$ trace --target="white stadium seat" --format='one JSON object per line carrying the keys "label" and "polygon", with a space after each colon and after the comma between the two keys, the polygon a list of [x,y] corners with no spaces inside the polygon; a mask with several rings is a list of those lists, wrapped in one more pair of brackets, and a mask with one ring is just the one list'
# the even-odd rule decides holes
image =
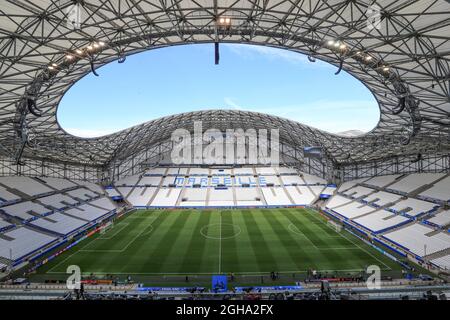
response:
{"label": "white stadium seat", "polygon": [[30,196],[35,196],[52,192],[54,192],[54,190],[48,187],[34,179],[29,177],[17,176],[9,176],[5,177],[0,177],[0,183],[10,188],[17,190]]}
{"label": "white stadium seat", "polygon": [[387,187],[389,190],[393,190],[404,193],[409,193],[427,184],[429,184],[444,176],[444,173],[419,173],[415,174],[410,174],[407,176],[402,178],[393,184]]}
{"label": "white stadium seat", "polygon": [[38,219],[31,222],[32,225],[45,229],[64,235],[68,234],[86,225],[88,222],[81,220],[65,215],[59,213],[55,213],[50,215],[43,218]]}
{"label": "white stadium seat", "polygon": [[420,196],[432,199],[441,200],[446,202],[450,202],[450,176],[436,183],[430,188],[426,190],[419,194],[419,196]]}

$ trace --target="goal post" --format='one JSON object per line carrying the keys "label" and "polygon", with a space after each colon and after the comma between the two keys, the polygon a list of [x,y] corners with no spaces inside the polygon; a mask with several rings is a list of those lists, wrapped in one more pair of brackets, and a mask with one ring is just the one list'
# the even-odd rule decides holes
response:
{"label": "goal post", "polygon": [[337,232],[341,232],[343,227],[342,226],[341,224],[336,222],[332,220],[328,220],[327,222],[327,226],[328,225],[332,228]]}

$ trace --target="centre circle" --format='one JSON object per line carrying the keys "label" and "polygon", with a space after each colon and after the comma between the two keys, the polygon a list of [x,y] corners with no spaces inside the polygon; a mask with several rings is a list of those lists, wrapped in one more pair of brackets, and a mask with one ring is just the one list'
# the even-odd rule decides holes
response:
{"label": "centre circle", "polygon": [[241,228],[237,225],[226,223],[218,224],[220,223],[214,223],[207,225],[203,226],[200,231],[201,235],[205,237],[205,238],[219,240],[230,239],[238,236],[241,232]]}

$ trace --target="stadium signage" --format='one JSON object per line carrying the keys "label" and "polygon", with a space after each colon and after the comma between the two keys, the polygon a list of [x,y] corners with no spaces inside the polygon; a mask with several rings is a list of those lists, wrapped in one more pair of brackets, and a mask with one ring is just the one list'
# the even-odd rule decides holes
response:
{"label": "stadium signage", "polygon": [[196,121],[194,124],[193,136],[188,129],[178,129],[173,132],[171,136],[171,140],[174,144],[171,154],[171,159],[173,163],[178,165],[187,164],[205,164],[209,165],[216,164],[232,163],[239,164],[252,164],[279,165],[279,129],[270,129],[270,136],[267,129],[259,129],[249,128],[244,131],[244,129],[227,129],[223,132],[217,129],[212,128],[203,132],[201,121]]}

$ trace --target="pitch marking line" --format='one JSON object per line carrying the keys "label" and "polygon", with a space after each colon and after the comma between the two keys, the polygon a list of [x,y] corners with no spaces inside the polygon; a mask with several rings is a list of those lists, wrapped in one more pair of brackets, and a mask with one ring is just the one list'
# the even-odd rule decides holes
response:
{"label": "pitch marking line", "polygon": [[[218,274],[214,272],[210,273],[182,273],[178,272],[170,273],[171,272],[163,273],[155,273],[135,272],[137,273],[129,272],[103,272],[88,271],[81,273],[84,275],[92,274],[93,273],[96,275],[104,275],[113,274],[120,275],[124,274],[129,275],[152,275],[159,276],[163,275],[170,276],[178,276],[195,275],[199,276],[204,275],[214,275]],[[362,269],[330,269],[316,270],[319,272],[358,272],[366,270],[361,268]],[[255,272],[254,271],[250,272],[234,272],[235,275],[241,275],[245,276],[256,275],[266,275],[270,273],[270,271],[263,272],[259,271]],[[297,270],[293,271],[280,271],[279,274],[307,273],[309,271],[307,270]],[[46,273],[59,274],[67,274],[64,272],[48,272]],[[387,271],[391,269],[381,269],[383,271]]]}
{"label": "pitch marking line", "polygon": [[[387,268],[387,270],[393,270],[382,261],[364,248],[359,245],[359,244],[348,238],[341,233],[337,233],[340,235],[345,239],[348,241],[349,241],[359,248],[365,252],[370,256],[375,259]],[[306,210],[306,212],[307,212],[317,220],[320,221],[310,210]],[[333,230],[333,228],[329,226],[330,225],[324,223],[327,227]]]}
{"label": "pitch marking line", "polygon": [[[120,226],[117,226],[115,227],[120,229],[118,230],[112,234],[108,233],[108,232],[101,236],[96,239],[101,240],[109,240],[113,238],[130,224],[125,222]],[[108,234],[108,237],[105,237],[106,234]]]}

